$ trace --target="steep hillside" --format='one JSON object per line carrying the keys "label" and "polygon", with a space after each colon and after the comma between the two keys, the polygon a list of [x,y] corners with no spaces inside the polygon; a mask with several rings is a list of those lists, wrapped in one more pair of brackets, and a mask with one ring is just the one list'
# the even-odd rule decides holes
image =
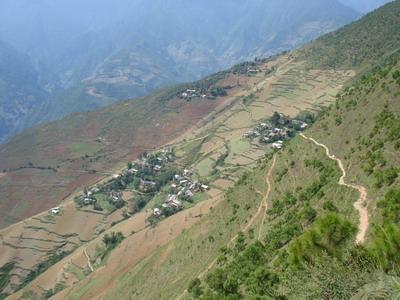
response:
{"label": "steep hillside", "polygon": [[[398,101],[400,65],[399,54],[382,67],[366,74],[364,78],[338,95],[336,103],[324,111],[310,129],[285,144],[284,149],[259,159],[256,168],[241,175],[237,183],[220,197],[209,200],[212,208],[209,212],[203,208],[198,221],[192,220],[197,212],[180,213],[139,234],[131,234],[109,257],[104,267],[94,271],[89,277],[56,295],[55,299],[90,299],[97,296],[106,299],[124,298],[128,295],[142,299],[225,299],[235,299],[265,297],[292,299],[320,298],[343,299],[362,299],[380,296],[386,299],[395,299],[398,292],[399,246],[397,240],[399,233],[398,207],[399,179],[398,131],[400,108]],[[44,276],[35,281],[31,291],[38,291],[37,286],[50,287],[54,282]],[[143,254],[143,238],[149,242],[151,236],[151,241],[159,241],[158,246],[151,246],[151,254]],[[95,241],[88,248],[92,257],[96,256],[95,248],[102,242]],[[126,228],[133,228],[127,224],[111,229],[127,233]],[[360,222],[362,214],[367,208],[368,212],[366,222]],[[162,240],[164,230],[170,230],[168,241]],[[68,260],[49,270],[54,274]],[[358,188],[366,192],[366,201],[361,197]],[[184,220],[190,223],[190,228],[180,224]],[[162,290],[150,287],[163,286]]]}
{"label": "steep hillside", "polygon": [[[213,270],[188,285],[190,296],[199,299],[228,297],[249,298],[266,295],[288,299],[302,298],[360,299],[380,297],[394,300],[398,295],[399,245],[397,240],[400,232],[398,197],[400,183],[398,166],[400,162],[398,150],[400,106],[398,100],[400,89],[400,59],[399,52],[388,65],[370,73],[338,97],[336,104],[329,108],[304,135],[326,145],[330,153],[339,158],[347,173],[345,179],[354,186],[361,186],[367,193],[366,202],[355,205],[356,210],[352,209],[353,203],[359,196],[351,193],[353,189],[329,185],[340,180],[333,170],[338,170],[338,164],[331,165],[317,153],[324,155],[324,150],[309,139],[299,137],[277,156],[276,176],[270,180],[275,192],[270,196],[266,224],[261,223],[258,228],[261,235],[245,235],[233,245],[222,251]],[[321,174],[313,177],[315,181],[309,186],[301,180],[304,167],[318,169]],[[299,149],[299,145],[312,145],[316,153],[309,158],[299,158],[303,150]],[[369,212],[367,219],[356,219],[364,205]],[[362,234],[367,229],[367,240],[357,238],[358,247],[355,242],[357,232]],[[279,174],[284,170],[289,175],[280,180]],[[253,181],[259,174],[255,173],[249,176]],[[240,184],[233,193],[241,189]],[[267,172],[270,165],[263,168]]]}
{"label": "steep hillside", "polygon": [[[226,97],[211,100],[198,98],[191,102],[176,96],[189,87],[196,87],[195,83],[165,89],[146,97],[122,103],[97,111],[72,115],[58,122],[51,123],[27,130],[13,139],[8,143],[0,147],[0,168],[3,172],[0,179],[1,207],[1,227],[31,216],[59,203],[77,189],[89,183],[93,183],[119,164],[123,158],[128,161],[144,151],[151,150],[169,142],[186,131],[219,106],[225,103]],[[240,84],[251,82],[254,78],[245,76],[241,81],[240,76],[232,75],[232,84],[228,92],[232,93],[241,88]],[[217,83],[204,81],[205,93],[211,96],[207,90],[208,85]]]}
{"label": "steep hillside", "polygon": [[[3,292],[11,293],[26,285],[22,293],[31,289],[35,294],[45,290],[50,294],[71,286],[84,279],[108,259],[97,259],[104,230],[109,234],[121,230],[126,237],[139,247],[128,266],[133,267],[150,252],[179,236],[181,230],[198,222],[220,198],[221,193],[229,188],[245,170],[250,170],[271,146],[258,139],[244,139],[244,135],[277,110],[293,117],[303,110],[317,110],[333,101],[334,96],[354,73],[316,70],[306,71],[302,63],[293,62],[289,55],[282,55],[269,60],[236,66],[230,71],[218,74],[218,86],[233,86],[227,90],[228,95],[218,100],[205,100],[195,99],[190,102],[170,100],[160,107],[188,108],[213,103],[219,107],[211,106],[213,112],[201,120],[192,128],[194,113],[188,116],[192,123],[182,124],[188,131],[168,146],[174,149],[178,171],[187,168],[193,170],[196,180],[210,183],[210,190],[194,197],[194,201],[186,203],[187,210],[170,218],[158,220],[146,220],[153,209],[161,204],[169,193],[169,182],[154,195],[144,197],[141,192],[134,188],[122,191],[126,205],[120,209],[110,210],[103,197],[99,198],[103,211],[99,212],[89,208],[76,207],[71,196],[61,204],[63,213],[56,216],[45,212],[2,230],[2,244],[0,251],[4,252],[0,265],[18,259],[9,272],[10,280]],[[90,151],[87,142],[94,124],[91,118],[85,118],[76,140],[64,139],[65,147],[56,142],[54,149],[67,149],[81,152],[73,164],[60,164],[60,169],[47,174],[47,169],[33,177],[35,186],[45,195],[51,193],[42,182],[53,180],[66,180],[68,173],[73,178],[78,170],[82,172],[80,179],[106,176],[108,172],[101,171],[118,162],[121,166],[135,156],[123,155],[129,150],[145,151],[133,148],[136,143],[156,143],[170,139],[176,135],[164,136],[170,124],[182,132],[180,125],[185,119],[186,111],[180,111],[178,120],[173,112],[169,120],[160,120],[159,126],[149,127],[148,121],[159,112],[152,105],[143,122],[143,132],[136,131],[135,119],[127,118],[122,114],[107,125],[110,131],[103,130],[102,141],[111,140],[113,148],[102,146],[99,153],[107,154],[106,158],[101,157],[93,168],[95,154],[85,159],[84,151]],[[22,190],[13,189],[10,180],[23,185],[28,175],[24,172],[41,171],[32,167],[21,170],[11,170],[2,178],[5,190],[15,197],[12,205],[20,203],[15,196],[30,192],[32,187]],[[56,124],[66,126],[58,121],[41,132],[43,142],[57,140],[56,131],[63,135],[63,128],[56,129]],[[38,144],[30,148],[40,162],[49,159],[52,152],[43,152]],[[43,202],[44,196],[35,202],[49,208],[50,202]],[[17,157],[16,152],[12,153],[12,148],[3,151],[10,157]],[[118,107],[131,117],[127,104]],[[249,76],[248,68],[255,68],[259,71]],[[113,254],[114,266],[118,268],[118,256]],[[137,214],[134,208],[139,202],[142,210]],[[99,122],[103,124],[108,114],[102,114]],[[171,235],[164,233],[170,230],[172,224],[175,229]],[[81,181],[80,185],[90,185],[91,181]],[[72,187],[60,185],[60,189],[68,190]],[[85,256],[89,257],[91,268],[86,263]],[[159,222],[155,230],[149,225]],[[92,169],[98,170],[95,174],[90,174]],[[44,244],[45,233],[49,233]],[[67,158],[71,152],[64,152]],[[45,257],[52,257],[49,263]],[[125,139],[128,149],[124,148]],[[153,235],[151,241],[146,238]],[[78,269],[71,269],[74,264]],[[79,189],[77,180],[75,187]],[[65,276],[70,279],[64,281]]]}
{"label": "steep hillside", "polygon": [[367,68],[376,63],[382,58],[390,55],[399,49],[400,33],[397,26],[400,22],[400,1],[394,1],[387,4],[378,10],[366,16],[352,24],[345,26],[337,31],[324,36],[299,51],[299,55],[301,59],[306,59],[310,67],[337,68]]}
{"label": "steep hillside", "polygon": [[[139,262],[128,262],[135,267],[128,268],[119,264],[121,257],[134,250],[135,234],[112,254],[106,267],[112,274],[99,270],[74,288],[57,295],[56,299],[88,299],[99,296],[105,299],[125,298],[127,294],[142,299],[226,299],[250,299],[260,297],[291,299],[323,298],[338,299],[359,299],[372,298],[395,299],[398,295],[399,243],[400,224],[398,218],[399,168],[398,141],[400,108],[398,100],[400,89],[400,52],[380,67],[370,72],[352,86],[338,95],[336,103],[324,111],[311,128],[285,145],[284,149],[261,160],[252,172],[243,174],[235,186],[226,192],[223,200],[213,203],[213,209],[190,229]],[[362,217],[365,210],[369,212],[365,221]],[[163,222],[154,229],[162,230]],[[163,286],[162,290],[150,287]],[[116,281],[113,274],[119,274]]]}
{"label": "steep hillside", "polygon": [[350,7],[351,7],[357,11],[364,13],[367,13],[387,3],[387,2],[391,2],[391,0],[340,0],[340,2]]}

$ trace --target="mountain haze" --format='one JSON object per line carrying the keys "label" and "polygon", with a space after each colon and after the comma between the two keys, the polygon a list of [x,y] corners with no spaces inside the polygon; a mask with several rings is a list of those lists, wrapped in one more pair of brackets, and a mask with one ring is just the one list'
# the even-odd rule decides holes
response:
{"label": "mountain haze", "polygon": [[0,134],[1,140],[8,136],[12,132],[16,132],[22,129],[20,126],[26,121],[26,117],[33,111],[45,103],[48,96],[47,92],[43,88],[40,83],[40,77],[30,57],[17,51],[16,49],[9,45],[0,41]]}
{"label": "mountain haze", "polygon": [[[52,1],[16,1],[7,0],[0,2],[0,17],[4,25],[0,28],[0,39],[12,45],[16,50],[29,56],[38,74],[41,88],[49,94],[44,105],[38,105],[26,112],[26,118],[13,118],[14,123],[0,138],[4,140],[20,129],[41,122],[57,119],[72,112],[89,110],[120,100],[144,95],[159,87],[178,82],[190,81],[232,65],[238,62],[272,54],[298,46],[320,35],[352,21],[358,17],[358,13],[334,0],[314,0],[303,3],[294,0],[276,1],[247,0],[243,1],[184,1],[180,0],[166,1],[120,0],[112,4],[108,1],[60,1],[56,4]],[[10,100],[10,106],[17,105]]]}

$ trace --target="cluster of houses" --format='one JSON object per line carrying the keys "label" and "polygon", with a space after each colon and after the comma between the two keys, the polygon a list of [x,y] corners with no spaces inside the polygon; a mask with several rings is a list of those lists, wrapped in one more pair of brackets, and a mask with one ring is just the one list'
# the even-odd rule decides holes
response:
{"label": "cluster of houses", "polygon": [[174,159],[174,154],[172,149],[163,149],[158,153],[151,155],[144,155],[140,158],[130,164],[128,168],[125,172],[130,173],[136,174],[140,171],[144,171],[157,173],[161,172],[163,168],[168,162],[172,162]]}
{"label": "cluster of houses", "polygon": [[195,89],[187,89],[187,90],[181,93],[180,96],[182,99],[189,100],[196,98],[206,99],[207,98],[207,94],[203,93],[202,92]]}
{"label": "cluster of houses", "polygon": [[248,67],[247,70],[247,74],[252,75],[253,73],[253,75],[258,73],[260,70],[258,68],[254,67]]}
{"label": "cluster of houses", "polygon": [[128,168],[117,174],[112,175],[111,179],[103,184],[89,189],[85,189],[83,194],[75,198],[75,200],[79,205],[84,206],[93,205],[95,209],[100,207],[97,205],[96,194],[100,193],[106,196],[107,201],[114,206],[118,208],[123,206],[125,203],[122,196],[122,191],[126,189],[131,184],[137,181],[138,188],[143,192],[148,192],[153,191],[157,184],[155,181],[148,180],[144,180],[145,175],[155,178],[166,168],[167,163],[174,160],[173,149],[163,149],[163,150],[155,154],[144,155],[134,162],[128,164]]}
{"label": "cluster of houses", "polygon": [[[83,195],[77,197],[76,200],[80,205],[85,206],[94,205],[96,210],[96,206],[97,200],[95,194],[99,193],[103,193],[107,196],[107,200],[108,202],[116,207],[120,207],[124,205],[124,202],[122,196],[122,192],[119,190],[112,190],[111,188],[107,189],[106,187],[108,186],[107,184],[101,187],[94,187],[90,189],[85,189]],[[115,179],[113,176],[113,180]]]}
{"label": "cluster of houses", "polygon": [[186,89],[185,91],[178,93],[178,97],[185,100],[189,101],[195,98],[214,100],[218,98],[219,97],[223,97],[228,95],[227,90],[231,89],[233,87],[228,85],[228,86],[221,87],[223,86],[212,86],[207,89],[195,90],[197,89]]}
{"label": "cluster of houses", "polygon": [[292,119],[280,113],[274,113],[273,117],[269,120],[265,122],[258,124],[254,129],[247,132],[243,134],[243,138],[251,139],[259,138],[260,143],[271,144],[271,148],[278,150],[282,148],[285,141],[295,136],[296,132],[305,130],[309,125],[305,122],[300,120]]}
{"label": "cluster of houses", "polygon": [[152,175],[155,179],[159,175],[166,169],[168,164],[174,160],[174,154],[172,149],[163,149],[162,151],[153,155],[142,156],[141,158],[131,164],[131,167],[126,171],[139,177],[140,179],[138,189],[142,192],[149,192],[154,191],[158,183],[154,180],[145,180],[142,175]]}
{"label": "cluster of houses", "polygon": [[209,186],[201,183],[192,179],[193,173],[191,170],[185,169],[182,174],[175,174],[172,183],[170,187],[170,192],[167,196],[164,203],[162,204],[161,208],[158,207],[154,208],[153,213],[154,216],[159,217],[162,215],[164,210],[167,209],[179,210],[183,208],[182,201],[192,202],[193,198],[196,193],[203,192],[209,190]]}
{"label": "cluster of houses", "polygon": [[125,203],[122,196],[122,191],[126,190],[128,187],[137,188],[141,194],[151,193],[159,191],[161,187],[170,184],[169,193],[161,206],[154,208],[153,213],[153,217],[168,216],[182,209],[184,201],[190,202],[194,201],[193,197],[198,193],[208,191],[210,186],[193,179],[194,173],[188,169],[183,170],[183,172],[178,172],[173,168],[169,168],[169,163],[174,161],[175,156],[172,149],[166,149],[154,154],[146,154],[142,156],[134,162],[128,163],[128,167],[120,173],[113,175],[111,179],[104,183],[91,188],[85,189],[83,194],[75,198],[77,203],[82,206],[94,205],[94,209],[100,209],[97,203],[96,196],[100,194],[105,195],[108,202],[118,208],[122,207]]}

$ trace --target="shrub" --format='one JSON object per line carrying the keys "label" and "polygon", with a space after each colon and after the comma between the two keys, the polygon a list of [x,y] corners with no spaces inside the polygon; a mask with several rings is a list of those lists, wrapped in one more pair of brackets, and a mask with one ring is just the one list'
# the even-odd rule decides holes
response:
{"label": "shrub", "polygon": [[329,200],[327,201],[323,204],[323,209],[326,210],[330,211],[331,212],[338,212],[338,210],[336,206],[334,205],[332,201]]}
{"label": "shrub", "polygon": [[391,189],[390,191],[386,193],[384,199],[378,202],[378,207],[382,210],[382,214],[385,219],[385,221],[390,222],[400,223],[400,189]]}
{"label": "shrub", "polygon": [[189,284],[188,291],[195,299],[201,298],[200,297],[203,293],[201,286],[201,282],[200,279],[196,278],[197,279],[193,279]]}
{"label": "shrub", "polygon": [[121,243],[124,238],[123,234],[120,232],[114,233],[116,232],[111,232],[111,234],[106,234],[104,235],[102,240],[105,245],[107,249],[114,249],[117,245]]}
{"label": "shrub", "polygon": [[380,265],[385,271],[389,271],[394,270],[398,271],[398,267],[400,264],[400,226],[393,224],[385,223],[384,225],[375,229],[373,236],[374,236],[373,241],[371,248],[372,255],[376,258]]}
{"label": "shrub", "polygon": [[337,257],[340,256],[341,247],[345,245],[348,240],[354,235],[357,229],[351,222],[334,213],[328,213],[319,219],[313,227],[304,233],[289,247],[290,261],[293,265],[300,265],[305,262],[312,262],[321,252],[325,252],[329,255]]}

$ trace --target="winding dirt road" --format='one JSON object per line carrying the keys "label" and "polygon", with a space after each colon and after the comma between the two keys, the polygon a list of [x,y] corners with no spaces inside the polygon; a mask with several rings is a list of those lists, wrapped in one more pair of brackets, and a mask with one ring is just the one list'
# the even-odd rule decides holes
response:
{"label": "winding dirt road", "polygon": [[345,181],[346,176],[346,171],[343,164],[341,160],[334,155],[330,154],[329,148],[325,145],[318,142],[314,139],[310,137],[308,137],[301,133],[300,136],[307,140],[311,140],[314,144],[323,148],[326,150],[326,155],[332,160],[336,161],[341,169],[342,175],[339,180],[339,184],[356,190],[360,193],[359,199],[354,203],[354,207],[359,213],[359,224],[358,233],[356,239],[356,244],[364,244],[365,240],[366,233],[368,229],[369,225],[369,219],[368,212],[365,206],[367,199],[368,194],[366,188],[360,185],[356,185],[350,184]]}

